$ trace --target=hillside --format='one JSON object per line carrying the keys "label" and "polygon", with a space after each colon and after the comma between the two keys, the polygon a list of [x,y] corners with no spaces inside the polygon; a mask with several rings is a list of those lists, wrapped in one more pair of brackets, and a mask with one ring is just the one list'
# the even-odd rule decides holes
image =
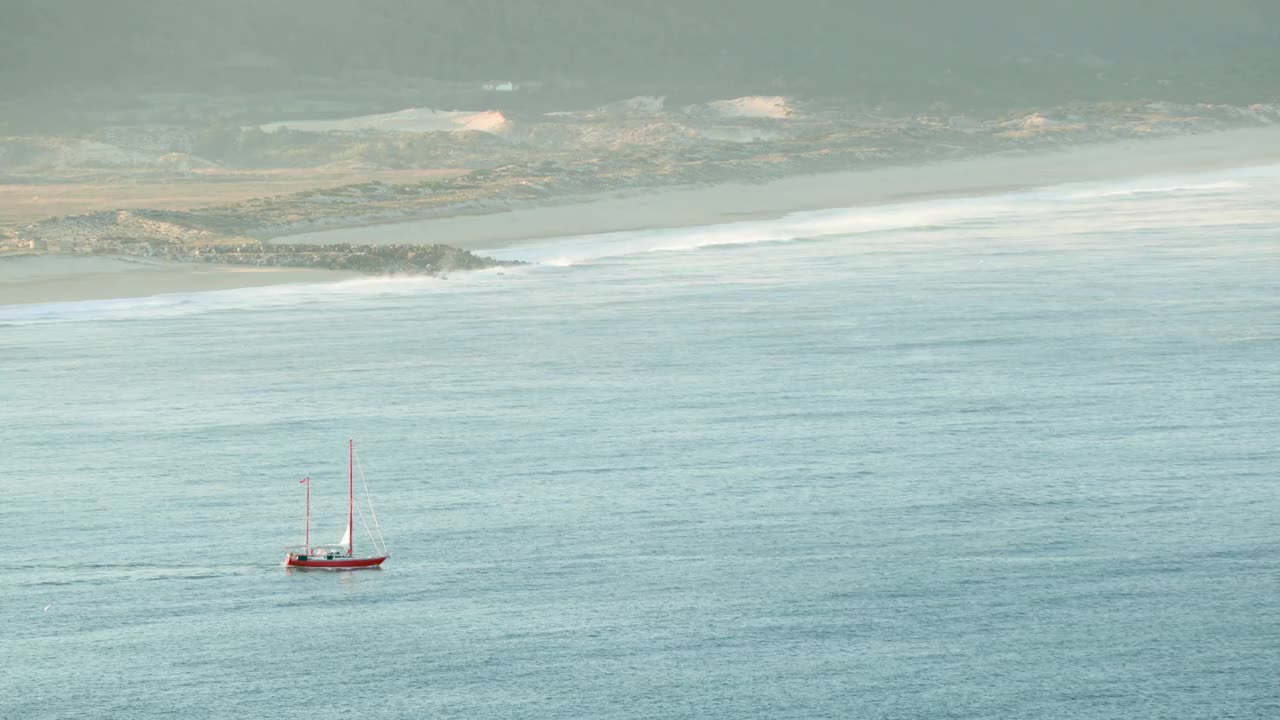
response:
{"label": "hillside", "polygon": [[689,101],[761,92],[843,96],[878,102],[926,103],[940,100],[966,106],[1142,98],[1181,101],[1247,102],[1280,95],[1280,4],[1266,0],[1079,0],[1069,3],[1029,3],[1010,0],[972,0],[963,3],[812,0],[746,4],[732,0],[605,4],[587,0],[364,2],[325,0],[13,0],[0,27],[0,87],[8,96],[44,96],[68,90],[168,91],[285,90],[309,79],[385,82],[388,77],[449,81],[522,80],[559,95],[582,95],[585,102],[648,93],[687,95]]}

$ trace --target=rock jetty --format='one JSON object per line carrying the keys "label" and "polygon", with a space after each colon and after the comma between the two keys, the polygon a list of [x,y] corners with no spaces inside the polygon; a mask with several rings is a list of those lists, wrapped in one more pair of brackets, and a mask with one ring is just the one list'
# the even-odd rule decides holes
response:
{"label": "rock jetty", "polygon": [[524,264],[516,261],[501,261],[477,255],[465,250],[442,244],[425,245],[409,244],[381,245],[338,244],[316,245],[267,244],[254,242],[234,245],[222,245],[191,248],[180,259],[262,267],[299,267],[357,271],[372,274],[401,274],[440,275],[448,272],[477,270]]}
{"label": "rock jetty", "polygon": [[515,261],[500,261],[444,244],[407,244],[385,245],[337,244],[324,245],[267,243],[243,237],[228,239],[228,234],[244,230],[238,223],[226,219],[173,211],[121,210],[52,219],[29,228],[29,249],[43,252],[139,257],[182,262],[204,262],[261,267],[292,267],[358,271],[373,274],[412,274],[435,275],[456,271],[475,270],[523,264]]}

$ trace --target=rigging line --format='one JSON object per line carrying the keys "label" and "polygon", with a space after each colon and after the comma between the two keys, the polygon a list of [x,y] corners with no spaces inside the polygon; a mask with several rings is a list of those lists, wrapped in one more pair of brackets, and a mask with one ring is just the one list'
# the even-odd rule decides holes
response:
{"label": "rigging line", "polygon": [[384,550],[378,547],[379,545],[365,517],[362,509],[358,506],[356,506],[356,512],[361,520],[367,536],[371,543],[379,553],[385,555]]}
{"label": "rigging line", "polygon": [[[386,547],[379,526],[378,531],[378,535],[375,539],[373,532],[369,527],[368,520],[364,514],[363,510],[363,506],[357,506],[363,526],[371,542],[378,550],[379,554],[386,555]],[[356,469],[361,478],[365,493],[366,498],[366,502],[374,519],[375,527],[377,527],[377,520],[370,495],[367,486],[367,480],[357,453],[354,457]]]}
{"label": "rigging line", "polygon": [[366,478],[358,454],[355,459],[357,468],[361,477],[367,503],[378,535],[378,539],[382,546],[382,554],[386,555],[385,542],[371,497],[368,490]]}

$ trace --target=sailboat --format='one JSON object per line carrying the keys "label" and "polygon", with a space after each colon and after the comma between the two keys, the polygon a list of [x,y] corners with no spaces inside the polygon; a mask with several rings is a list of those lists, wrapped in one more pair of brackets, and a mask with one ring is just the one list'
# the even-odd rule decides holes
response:
{"label": "sailboat", "polygon": [[389,557],[382,536],[362,472],[366,501],[376,534],[369,527],[362,508],[358,510],[375,552],[368,555],[357,555],[354,546],[354,520],[357,510],[354,500],[354,477],[355,457],[353,440],[348,440],[349,458],[348,466],[349,474],[348,521],[342,540],[337,545],[311,545],[310,540],[310,477],[299,482],[306,485],[306,508],[303,545],[286,548],[286,566],[303,568],[350,569],[378,567]]}

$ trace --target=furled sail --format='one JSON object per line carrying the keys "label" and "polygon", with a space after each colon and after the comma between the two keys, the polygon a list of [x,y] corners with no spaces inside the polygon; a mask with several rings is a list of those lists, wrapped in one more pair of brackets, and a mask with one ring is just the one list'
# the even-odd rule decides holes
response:
{"label": "furled sail", "polygon": [[350,546],[351,542],[351,537],[350,526],[344,532],[344,534],[340,544],[346,546]]}

